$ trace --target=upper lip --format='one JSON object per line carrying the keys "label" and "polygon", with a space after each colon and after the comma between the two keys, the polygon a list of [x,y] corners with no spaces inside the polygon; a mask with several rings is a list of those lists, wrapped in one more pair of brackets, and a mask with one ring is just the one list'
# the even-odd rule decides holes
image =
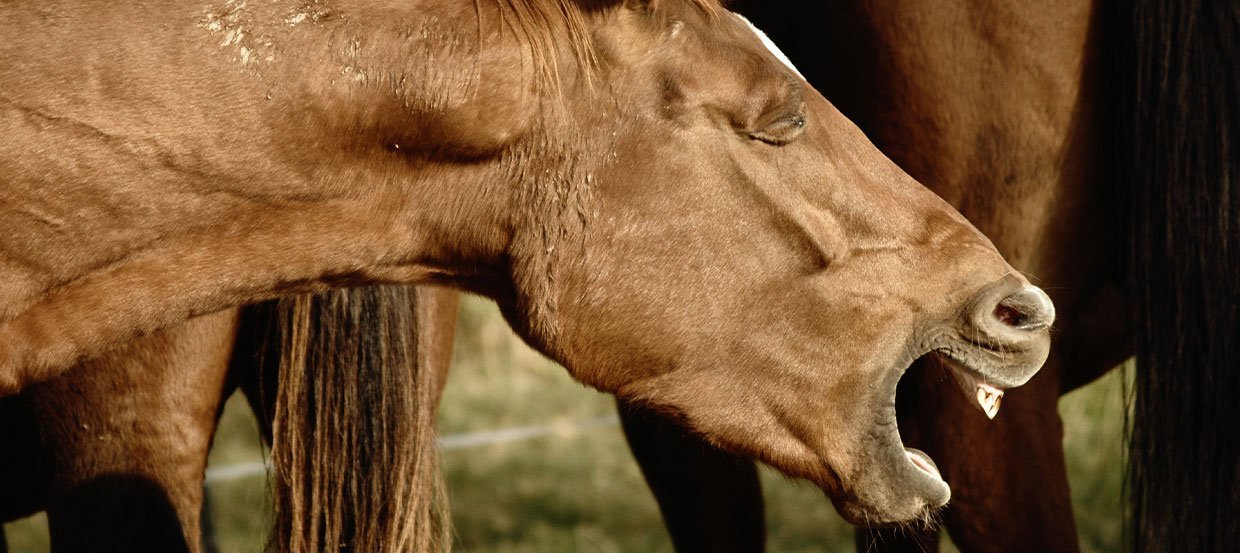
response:
{"label": "upper lip", "polygon": [[1044,341],[1030,340],[1007,344],[1003,344],[974,340],[946,339],[930,350],[937,353],[942,358],[951,361],[954,367],[975,376],[983,381],[1000,388],[1010,388],[1019,386],[1028,381],[1041,365],[1045,358],[1046,351]]}

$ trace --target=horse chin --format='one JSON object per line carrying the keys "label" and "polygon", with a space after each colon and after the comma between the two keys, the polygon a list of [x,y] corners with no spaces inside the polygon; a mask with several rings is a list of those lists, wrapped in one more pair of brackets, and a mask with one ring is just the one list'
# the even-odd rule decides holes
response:
{"label": "horse chin", "polygon": [[935,512],[947,504],[951,497],[951,490],[940,474],[933,460],[924,452],[903,445],[893,423],[889,437],[876,436],[874,454],[885,458],[885,462],[871,465],[870,469],[854,476],[851,488],[855,493],[841,500],[832,498],[837,510],[845,520],[857,526],[878,527],[903,524],[930,519]]}

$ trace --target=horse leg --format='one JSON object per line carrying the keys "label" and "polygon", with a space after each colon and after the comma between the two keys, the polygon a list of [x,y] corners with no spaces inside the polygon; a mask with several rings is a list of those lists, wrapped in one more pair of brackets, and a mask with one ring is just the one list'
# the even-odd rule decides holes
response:
{"label": "horse leg", "polygon": [[451,361],[453,350],[460,294],[455,290],[431,286],[422,286],[417,288],[418,346],[418,358],[421,365],[433,373],[437,385],[436,405],[442,395]]}
{"label": "horse leg", "polygon": [[48,522],[54,551],[130,551],[193,552],[199,549],[199,515],[206,458],[226,385],[226,374],[235,328],[235,313],[230,311],[195,319],[180,326],[146,336],[51,381],[35,386],[29,393],[53,466],[51,491],[48,502]]}
{"label": "horse leg", "polygon": [[36,419],[29,402],[29,392],[0,399],[0,452],[4,452],[0,457],[0,525],[26,517],[45,509],[51,462],[47,455]]}
{"label": "horse leg", "polygon": [[620,402],[619,410],[623,428],[630,447],[659,505],[677,553],[716,552],[752,553],[765,551],[765,527],[763,501],[756,468],[753,462],[727,453],[697,438],[663,417],[639,406]]}
{"label": "horse leg", "polygon": [[[1063,446],[1063,428],[1057,409],[1060,384],[1051,377],[1010,392],[1005,400],[1008,416],[991,426],[976,410],[969,424],[961,425],[959,433],[941,440],[943,451],[949,451],[950,472],[945,472],[951,479],[956,498],[946,514],[945,521],[949,533],[962,552],[1000,551],[1015,552],[1078,552],[1079,546],[1068,482]],[[940,420],[946,422],[956,418],[950,415]]]}
{"label": "horse leg", "polygon": [[[901,394],[901,429],[908,444],[928,451],[953,489],[952,501],[942,515],[950,536],[962,552],[1075,552],[1079,550],[1062,447],[1062,425],[1057,412],[1060,384],[1056,367],[1049,365],[1026,385],[1007,392],[1000,414],[991,422],[960,391],[953,379],[933,363],[921,363],[906,376],[913,389]],[[920,535],[900,536],[898,532],[887,532],[879,543],[879,550],[918,550],[912,541],[926,537]]]}

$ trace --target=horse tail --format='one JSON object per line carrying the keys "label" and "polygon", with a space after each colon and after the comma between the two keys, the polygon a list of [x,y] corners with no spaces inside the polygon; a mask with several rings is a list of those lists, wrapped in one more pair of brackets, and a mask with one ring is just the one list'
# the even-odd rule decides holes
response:
{"label": "horse tail", "polygon": [[279,300],[272,315],[280,341],[278,383],[271,430],[275,521],[270,550],[300,553],[335,551],[391,553],[444,550],[451,546],[444,488],[439,472],[434,423],[438,375],[419,364],[415,291],[412,287],[379,286],[340,290]]}
{"label": "horse tail", "polygon": [[1134,299],[1137,361],[1128,429],[1129,452],[1126,491],[1131,511],[1127,538],[1135,551],[1232,551],[1240,539],[1240,434],[1234,426],[1240,418],[1240,234],[1240,54],[1240,4],[1233,0],[1137,0],[1109,3],[1110,41],[1105,55],[1111,63],[1114,90],[1115,180],[1128,209],[1130,288]]}

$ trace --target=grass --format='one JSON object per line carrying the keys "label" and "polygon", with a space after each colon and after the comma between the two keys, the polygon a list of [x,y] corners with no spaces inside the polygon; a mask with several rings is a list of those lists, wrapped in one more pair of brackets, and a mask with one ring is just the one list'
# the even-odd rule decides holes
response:
{"label": "grass", "polygon": [[[671,546],[651,497],[617,427],[604,427],[513,443],[444,452],[443,463],[452,503],[457,551],[475,553],[570,552],[671,552]],[[455,358],[439,421],[442,435],[533,425],[553,425],[614,414],[612,399],[570,381],[565,371],[524,346],[508,331],[489,302],[473,299],[464,302]],[[1120,551],[1121,409],[1119,372],[1113,374],[1064,398],[1060,407],[1067,433],[1065,440],[1082,547],[1086,552]],[[817,489],[764,470],[762,475],[768,510],[769,552],[786,553],[852,550],[851,531]],[[210,489],[212,519],[218,550],[225,553],[261,551],[269,512],[265,482],[261,477],[213,484]],[[262,459],[254,423],[241,399],[234,397],[229,403],[210,459],[213,467]],[[47,552],[45,524],[36,518],[7,525],[12,552]]]}

